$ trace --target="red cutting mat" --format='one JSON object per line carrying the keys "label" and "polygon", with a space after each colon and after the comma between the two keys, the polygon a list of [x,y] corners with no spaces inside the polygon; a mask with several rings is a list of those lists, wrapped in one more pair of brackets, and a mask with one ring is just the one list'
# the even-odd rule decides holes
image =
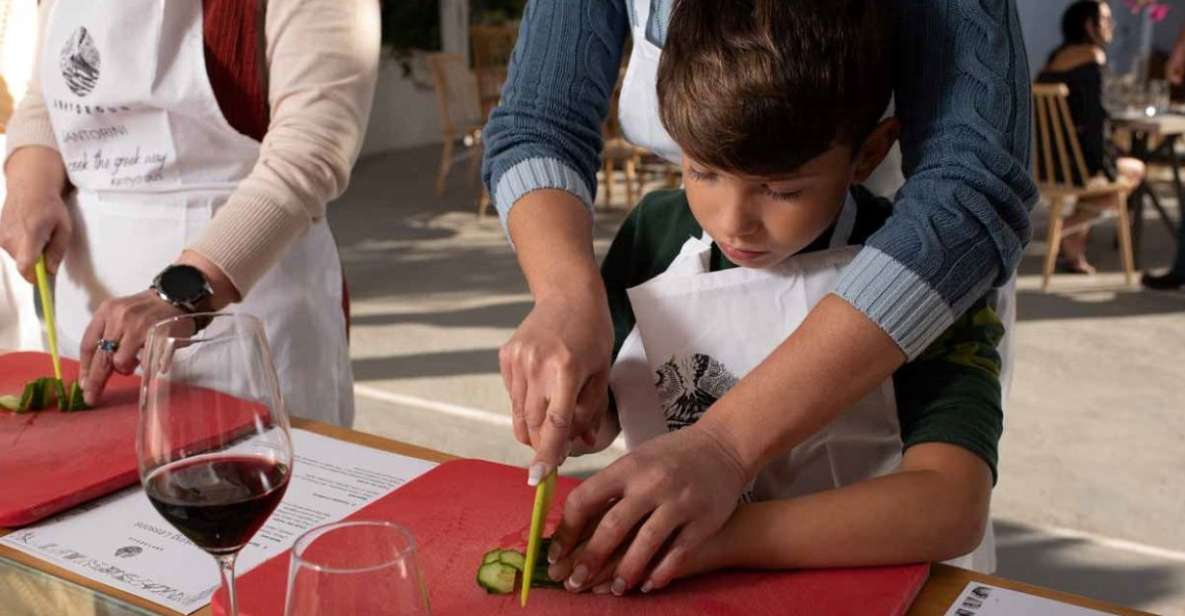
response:
{"label": "red cutting mat", "polygon": [[[101,406],[92,410],[64,413],[53,407],[36,413],[16,414],[0,410],[0,528],[24,526],[79,504],[136,483],[139,479],[135,443],[138,421],[140,377],[114,374],[107,385]],[[20,393],[28,380],[54,375],[49,354],[24,352],[0,355],[0,394]],[[242,421],[230,422],[227,430],[197,422],[190,426],[178,426],[187,436],[189,447],[220,432],[232,431],[246,424],[253,415],[244,410]],[[246,404],[210,390],[194,388],[187,391],[181,404],[191,405],[197,412],[213,403],[215,397],[224,406],[229,399],[236,404]],[[75,381],[79,370],[77,361],[62,359],[63,379]],[[174,394],[173,401],[181,400],[182,396]]]}
{"label": "red cutting mat", "polygon": [[[433,616],[472,616],[476,614],[541,614],[631,616],[647,612],[666,615],[755,616],[798,614],[893,616],[903,615],[928,577],[928,564],[897,567],[800,571],[779,573],[759,572],[716,573],[674,583],[670,587],[650,595],[634,595],[623,598],[587,594],[573,595],[562,590],[533,589],[526,611],[519,606],[517,592],[512,596],[488,595],[474,580],[482,555],[492,547],[523,546],[535,490],[525,485],[524,469],[466,459],[445,463],[350,517],[393,521],[409,529],[416,541],[418,562],[430,595]],[[274,616],[282,614],[290,556],[287,551],[238,578],[241,616]],[[578,482],[561,478],[550,524],[556,523],[563,500]],[[213,599],[213,613],[225,616],[225,594],[220,590]]]}

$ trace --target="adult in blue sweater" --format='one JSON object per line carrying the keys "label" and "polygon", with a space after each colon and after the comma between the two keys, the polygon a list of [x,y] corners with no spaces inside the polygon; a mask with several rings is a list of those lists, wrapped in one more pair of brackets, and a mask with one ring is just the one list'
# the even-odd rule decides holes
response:
{"label": "adult in blue sweater", "polygon": [[[597,576],[615,554],[624,554],[617,571],[635,571],[614,588],[660,588],[669,582],[692,551],[721,528],[748,482],[771,460],[806,439],[924,349],[976,300],[1011,277],[1030,236],[1029,210],[1037,194],[1028,174],[1030,105],[1028,68],[1013,0],[895,0],[900,36],[895,111],[902,124],[903,170],[908,181],[897,194],[893,214],[800,327],[693,426],[649,441],[585,483],[566,502],[560,538],[592,537],[572,571],[568,586],[578,587]],[[493,112],[486,131],[485,180],[509,233],[536,304],[500,354],[501,370],[512,401],[515,437],[536,449],[528,480],[532,484],[563,460],[573,439],[592,440],[600,423],[614,337],[604,289],[591,246],[591,208],[604,119],[628,35],[634,42],[621,103],[623,128],[633,141],[674,159],[680,154],[658,119],[654,80],[673,0],[532,0],[527,7],[501,105]],[[746,10],[747,2],[735,0],[681,0],[718,3],[720,11]],[[551,561],[566,556],[574,546],[553,542]],[[645,533],[634,533],[645,518]]]}

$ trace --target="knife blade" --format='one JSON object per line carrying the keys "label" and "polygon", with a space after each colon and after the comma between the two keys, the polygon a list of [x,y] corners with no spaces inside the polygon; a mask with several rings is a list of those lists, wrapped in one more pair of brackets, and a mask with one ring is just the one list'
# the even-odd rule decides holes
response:
{"label": "knife blade", "polygon": [[526,606],[535,565],[537,558],[542,534],[551,502],[556,482],[556,471],[552,470],[544,480],[537,485],[532,513],[523,573],[520,603],[522,607]]}
{"label": "knife blade", "polygon": [[48,281],[48,275],[44,256],[40,256],[35,265],[35,273],[43,311],[49,347],[51,355],[55,378],[61,381],[62,375],[56,335],[56,329],[53,300]]}

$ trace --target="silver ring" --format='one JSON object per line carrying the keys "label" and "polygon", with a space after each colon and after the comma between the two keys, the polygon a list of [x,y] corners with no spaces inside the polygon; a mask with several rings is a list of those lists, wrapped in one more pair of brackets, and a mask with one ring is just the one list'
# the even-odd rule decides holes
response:
{"label": "silver ring", "polygon": [[119,342],[114,340],[109,340],[100,338],[97,347],[100,351],[111,353],[115,353],[119,347]]}

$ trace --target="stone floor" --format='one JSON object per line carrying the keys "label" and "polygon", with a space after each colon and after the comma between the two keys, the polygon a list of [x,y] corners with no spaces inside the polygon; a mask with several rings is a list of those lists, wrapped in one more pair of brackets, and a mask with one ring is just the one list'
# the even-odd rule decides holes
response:
{"label": "stone floor", "polygon": [[[993,504],[1002,575],[1166,614],[1185,615],[1185,382],[1185,293],[1153,293],[1123,286],[1115,255],[1113,226],[1107,224],[1092,234],[1091,256],[1103,273],[1094,277],[1057,277],[1049,293],[1039,292],[1039,266],[1045,243],[1034,240],[1019,275],[1015,378],[1006,409],[1006,431],[1001,448],[1001,476]],[[513,441],[496,352],[531,306],[530,297],[495,216],[476,218],[476,188],[458,173],[441,199],[431,190],[439,150],[424,147],[361,160],[348,193],[331,207],[331,219],[350,283],[354,309],[352,350],[359,405],[357,428],[467,456],[523,464],[530,454]],[[1168,263],[1171,238],[1159,223],[1149,219],[1142,255],[1149,267]],[[602,254],[625,208],[620,204],[615,211],[598,210],[595,245]],[[584,474],[599,468],[621,452],[617,449],[565,465],[566,472]],[[1044,208],[1038,208],[1034,219],[1038,236],[1045,234]]]}

